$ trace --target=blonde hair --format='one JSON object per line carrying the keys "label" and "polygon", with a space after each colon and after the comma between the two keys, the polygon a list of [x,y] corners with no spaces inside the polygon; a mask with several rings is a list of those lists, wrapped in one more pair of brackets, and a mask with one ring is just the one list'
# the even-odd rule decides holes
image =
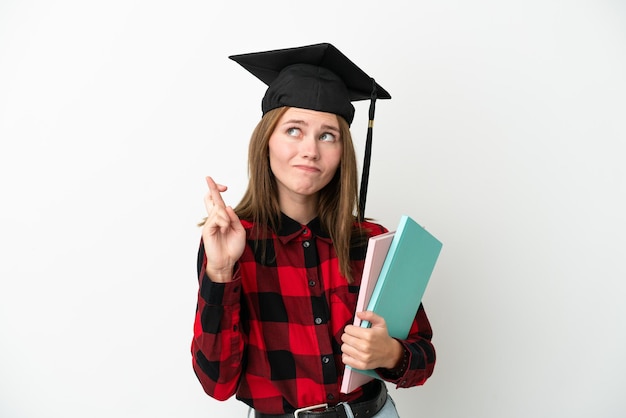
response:
{"label": "blonde hair", "polygon": [[[337,116],[340,130],[340,137],[343,144],[340,164],[333,178],[319,193],[318,214],[322,228],[328,232],[333,242],[338,259],[340,272],[351,284],[353,280],[350,262],[350,247],[358,241],[361,245],[364,236],[356,223],[354,212],[357,206],[358,186],[356,157],[349,126],[342,117]],[[265,225],[277,232],[280,227],[280,211],[276,181],[270,167],[269,158],[269,140],[278,122],[289,107],[281,107],[267,112],[253,131],[249,145],[248,158],[249,183],[241,202],[235,207],[235,211],[240,218],[252,222],[256,225]]]}

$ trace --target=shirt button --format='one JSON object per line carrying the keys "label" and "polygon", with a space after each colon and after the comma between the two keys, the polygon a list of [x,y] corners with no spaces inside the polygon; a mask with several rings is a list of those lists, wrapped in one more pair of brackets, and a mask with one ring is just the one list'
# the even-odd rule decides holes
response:
{"label": "shirt button", "polygon": [[317,319],[316,317],[314,321],[315,323],[315,324],[319,325],[323,322],[321,318],[317,317]]}
{"label": "shirt button", "polygon": [[309,232],[308,231],[306,228],[302,230],[302,234],[305,235]]}
{"label": "shirt button", "polygon": [[310,242],[308,241],[304,241],[303,243],[303,247],[308,248],[310,246]]}
{"label": "shirt button", "polygon": [[310,286],[313,287],[317,284],[316,283],[314,280],[310,280],[309,283]]}
{"label": "shirt button", "polygon": [[334,399],[334,395],[332,394],[327,394],[327,398],[328,400],[332,400]]}
{"label": "shirt button", "polygon": [[326,356],[322,358],[322,360],[324,364],[328,364],[330,361],[329,357]]}

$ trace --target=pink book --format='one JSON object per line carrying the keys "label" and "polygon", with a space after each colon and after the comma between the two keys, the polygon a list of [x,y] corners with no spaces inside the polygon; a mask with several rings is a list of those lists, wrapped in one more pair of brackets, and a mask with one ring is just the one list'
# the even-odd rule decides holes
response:
{"label": "pink book", "polygon": [[[354,320],[352,325],[361,326],[361,320],[356,316],[356,312],[360,312],[366,310],[371,296],[374,289],[393,238],[395,230],[369,238],[360,289],[358,296]],[[360,372],[346,365],[344,372],[341,389],[341,393],[349,393],[374,378]]]}

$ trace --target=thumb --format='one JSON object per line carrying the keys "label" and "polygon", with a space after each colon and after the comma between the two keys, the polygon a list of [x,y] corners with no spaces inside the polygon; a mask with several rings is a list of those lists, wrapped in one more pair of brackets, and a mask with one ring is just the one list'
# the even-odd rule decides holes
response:
{"label": "thumb", "polygon": [[360,320],[370,322],[372,328],[373,327],[385,327],[386,325],[384,318],[379,315],[378,315],[372,311],[364,311],[362,312],[358,312],[357,315]]}
{"label": "thumb", "polygon": [[226,211],[229,217],[230,222],[233,229],[238,230],[243,230],[244,228],[240,221],[239,217],[237,215],[234,210],[231,206],[226,206]]}

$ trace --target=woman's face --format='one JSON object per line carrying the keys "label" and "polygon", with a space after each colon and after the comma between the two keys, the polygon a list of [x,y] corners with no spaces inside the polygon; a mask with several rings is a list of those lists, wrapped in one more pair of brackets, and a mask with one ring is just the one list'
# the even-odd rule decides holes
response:
{"label": "woman's face", "polygon": [[269,155],[270,167],[276,179],[280,201],[287,199],[300,199],[316,196],[319,191],[330,182],[339,166],[343,147],[337,116],[329,113],[297,108],[289,108],[278,122],[269,140]]}

